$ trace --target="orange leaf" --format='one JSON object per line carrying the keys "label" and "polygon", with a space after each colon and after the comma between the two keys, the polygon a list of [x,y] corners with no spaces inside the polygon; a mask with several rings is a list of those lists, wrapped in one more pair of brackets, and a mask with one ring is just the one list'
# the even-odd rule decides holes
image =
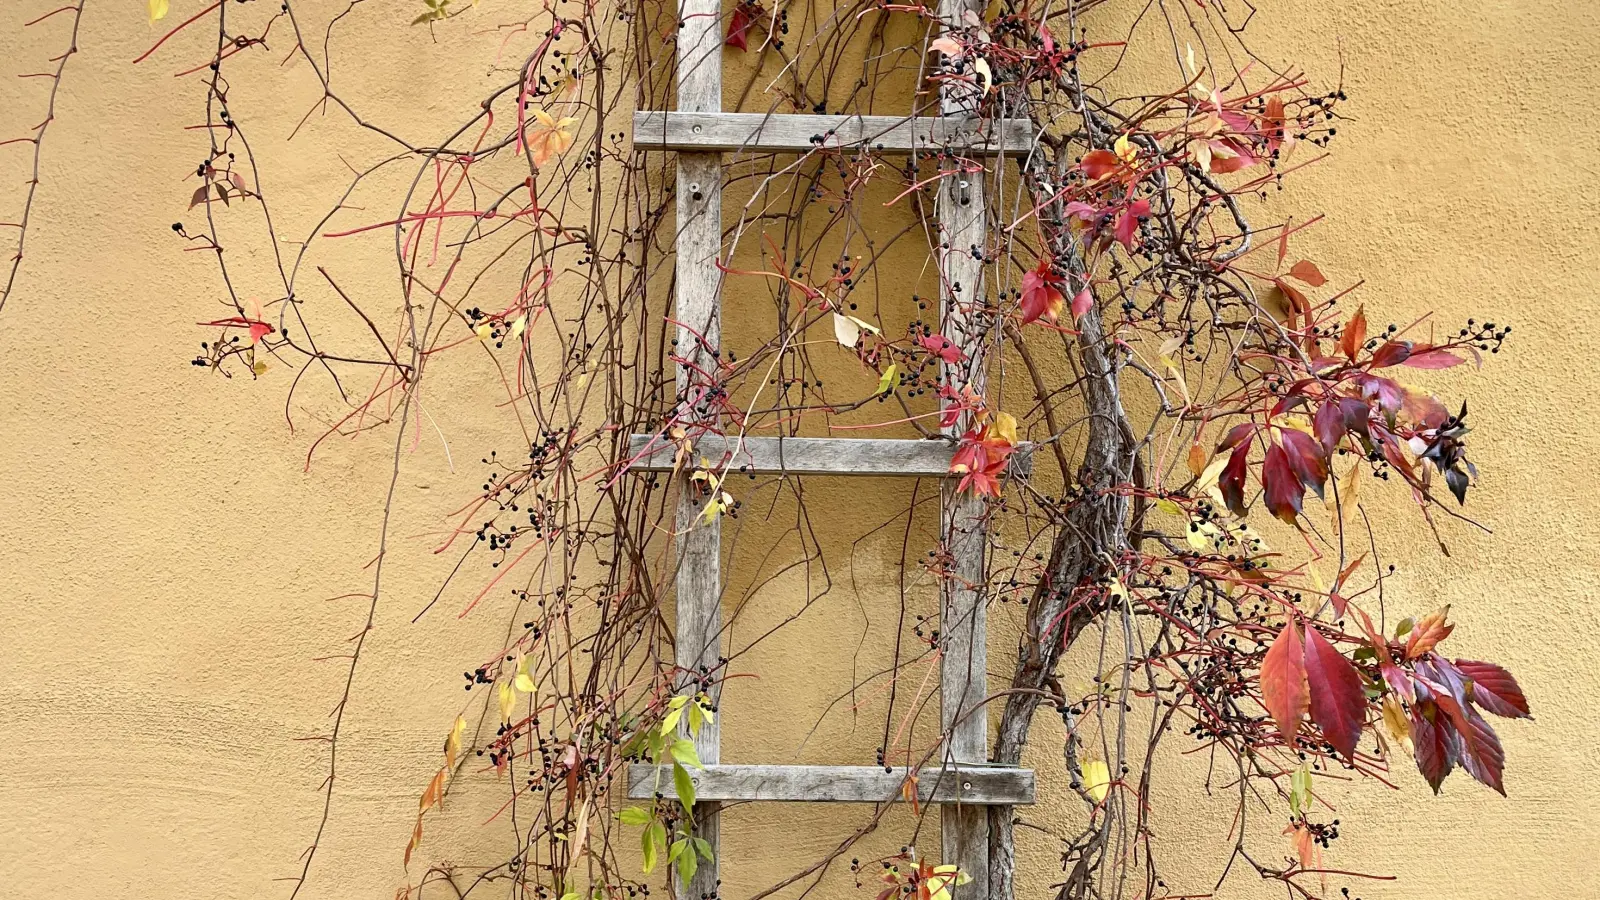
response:
{"label": "orange leaf", "polygon": [[1347,359],[1354,360],[1357,353],[1365,342],[1367,329],[1367,322],[1363,304],[1358,309],[1344,329],[1340,339],[1340,347]]}
{"label": "orange leaf", "polygon": [[1307,260],[1301,260],[1290,269],[1289,275],[1313,287],[1319,287],[1326,283],[1326,278],[1315,264]]}
{"label": "orange leaf", "polygon": [[1405,653],[1406,659],[1415,659],[1429,652],[1452,632],[1454,626],[1446,622],[1450,607],[1447,605],[1418,621],[1411,631]]}

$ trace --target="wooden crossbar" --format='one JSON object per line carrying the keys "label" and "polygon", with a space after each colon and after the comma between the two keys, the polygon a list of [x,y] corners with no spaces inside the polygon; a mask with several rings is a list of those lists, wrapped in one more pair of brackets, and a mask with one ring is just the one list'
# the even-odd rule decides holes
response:
{"label": "wooden crossbar", "polygon": [[[901,800],[908,769],[903,767],[853,766],[717,765],[689,771],[698,799],[720,801],[855,802],[881,803]],[[920,802],[956,803],[972,805],[1023,805],[1035,803],[1035,782],[1032,770],[999,766],[976,765],[924,768],[918,774],[917,789]],[[650,799],[658,793],[673,795],[672,769],[637,763],[629,769],[629,798]]]}
{"label": "wooden crossbar", "polygon": [[[710,465],[759,474],[858,476],[948,477],[955,448],[949,441],[934,440],[772,437],[747,437],[715,435],[701,438],[693,443],[694,461],[706,460]],[[629,441],[630,470],[646,472],[672,472],[678,448],[657,435],[634,434]],[[1031,473],[1034,444],[1020,444],[1007,461],[1010,475],[1026,479]]]}
{"label": "wooden crossbar", "polygon": [[967,155],[1024,155],[1032,150],[1034,138],[1032,122],[1023,119],[987,120],[971,116],[935,117],[815,115],[712,112],[644,111],[635,112],[633,141],[636,148],[703,152],[712,151],[784,152],[803,153],[825,148],[867,147],[888,152],[947,150]]}

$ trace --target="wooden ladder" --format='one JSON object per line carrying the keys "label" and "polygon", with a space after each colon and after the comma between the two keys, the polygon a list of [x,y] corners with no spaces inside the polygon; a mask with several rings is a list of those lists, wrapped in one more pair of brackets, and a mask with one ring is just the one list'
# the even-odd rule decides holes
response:
{"label": "wooden ladder", "polygon": [[[721,112],[722,0],[679,0],[676,111],[638,111],[634,124],[635,148],[677,151],[676,311],[679,397],[693,419],[705,418],[701,372],[715,372],[720,341],[720,285],[722,153],[726,151],[810,153],[822,148],[869,146],[877,152],[953,151],[965,157],[1025,153],[1032,143],[1032,125],[1026,120],[983,121],[946,92],[937,117],[774,115]],[[916,774],[919,798],[941,806],[942,860],[973,876],[976,890],[959,889],[972,900],[986,900],[989,850],[988,806],[1030,804],[1035,799],[1032,771],[987,764],[986,665],[984,596],[986,536],[983,501],[946,480],[942,491],[941,540],[954,565],[941,587],[941,723],[946,739],[939,765]],[[719,804],[724,801],[833,801],[883,803],[898,799],[911,772],[882,766],[722,765],[718,724],[706,723],[693,740],[704,770],[690,772],[695,785],[694,834],[710,843],[718,859],[700,866],[688,884],[674,883],[679,900],[707,900],[717,895],[719,882]],[[954,449],[950,441],[807,438],[707,437],[695,442],[695,455],[714,460],[736,459],[745,472],[799,475],[947,477]],[[982,261],[966,249],[985,246],[984,178],[980,176],[942,178],[936,209],[945,246],[940,262],[942,334],[965,351],[964,362],[942,365],[942,378],[953,388],[985,389],[982,335],[970,312],[982,302]],[[714,673],[721,658],[721,523],[701,520],[701,504],[685,475],[677,504],[676,665],[686,673]],[[632,435],[629,456],[634,471],[672,472],[676,449],[657,435]],[[672,779],[646,763],[629,769],[629,797],[647,799]],[[939,16],[947,28],[960,23],[966,10],[983,11],[973,0],[940,0]],[[1031,449],[1025,446],[1012,456],[1012,473],[1027,474]],[[944,431],[954,438],[968,426],[963,421]],[[699,688],[692,677],[680,688],[691,695]]]}

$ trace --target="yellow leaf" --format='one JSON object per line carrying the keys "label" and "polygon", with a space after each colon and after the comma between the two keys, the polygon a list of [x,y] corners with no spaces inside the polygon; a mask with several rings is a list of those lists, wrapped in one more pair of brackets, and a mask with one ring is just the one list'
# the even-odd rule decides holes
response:
{"label": "yellow leaf", "polygon": [[1409,719],[1400,701],[1394,694],[1390,693],[1385,695],[1382,708],[1385,727],[1393,739],[1402,746],[1410,753],[1414,753],[1414,745],[1410,732]]}
{"label": "yellow leaf", "polygon": [[946,864],[934,867],[933,872],[927,878],[928,893],[929,900],[950,900],[951,894],[950,887],[969,884],[972,879],[970,875],[955,865]]}
{"label": "yellow leaf", "polygon": [[449,733],[445,743],[446,769],[453,768],[461,746],[461,739],[468,724],[464,717],[458,716]]}
{"label": "yellow leaf", "polygon": [[1131,142],[1126,134],[1121,134],[1114,143],[1113,149],[1116,155],[1126,163],[1132,164],[1137,157],[1138,153],[1137,149]]}
{"label": "yellow leaf", "polygon": [[1183,515],[1183,510],[1178,504],[1171,500],[1166,498],[1158,498],[1155,503],[1156,508],[1160,511],[1169,515],[1179,516]]}
{"label": "yellow leaf", "polygon": [[1110,783],[1110,775],[1108,766],[1104,761],[1090,759],[1082,763],[1083,784],[1084,788],[1097,803],[1103,803],[1108,795]]}
{"label": "yellow leaf", "polygon": [[487,341],[491,335],[492,329],[487,321],[475,327],[474,331],[479,340],[483,341]]}
{"label": "yellow leaf", "polygon": [[1000,439],[1013,446],[1017,445],[1017,422],[1011,414],[1003,412],[996,412],[990,431],[990,435]]}
{"label": "yellow leaf", "polygon": [[169,0],[148,0],[148,8],[149,20],[152,24],[162,19],[168,15],[170,7]]}
{"label": "yellow leaf", "polygon": [[876,393],[880,395],[891,393],[895,385],[895,381],[898,374],[898,364],[891,364],[880,377]]}
{"label": "yellow leaf", "polygon": [[252,365],[251,369],[255,376],[259,377],[264,375],[268,370],[268,364],[263,360],[257,360]]}
{"label": "yellow leaf", "polygon": [[527,141],[530,154],[536,166],[541,167],[554,158],[566,152],[574,144],[575,136],[571,129],[578,119],[569,117],[556,119],[543,109],[536,109],[534,113],[534,121],[528,129]]}
{"label": "yellow leaf", "polygon": [[526,314],[525,314],[512,321],[511,332],[513,338],[520,338],[525,331],[527,320]]}
{"label": "yellow leaf", "polygon": [[511,682],[503,681],[498,685],[497,692],[498,704],[502,723],[509,723],[515,702],[515,692]]}
{"label": "yellow leaf", "polygon": [[537,684],[528,670],[528,657],[523,656],[518,661],[513,682],[516,689],[524,693],[534,693],[537,688]]}

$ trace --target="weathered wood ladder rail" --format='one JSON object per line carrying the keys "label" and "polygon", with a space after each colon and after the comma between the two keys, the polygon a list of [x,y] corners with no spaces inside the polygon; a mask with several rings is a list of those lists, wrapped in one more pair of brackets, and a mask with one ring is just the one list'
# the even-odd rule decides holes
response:
{"label": "weathered wood ladder rail", "polygon": [[[636,113],[634,147],[677,151],[676,319],[679,323],[677,350],[689,362],[676,373],[679,396],[693,408],[699,371],[716,371],[712,350],[720,345],[720,285],[722,152],[729,151],[810,153],[824,147],[870,146],[880,152],[954,151],[964,157],[1025,153],[1032,142],[1031,124],[1024,120],[985,121],[969,114],[947,92],[938,117],[727,114],[721,111],[722,0],[679,0],[676,111]],[[1033,772],[987,764],[985,610],[981,587],[985,572],[984,508],[981,499],[956,492],[954,480],[945,480],[940,535],[956,570],[941,590],[941,724],[947,737],[940,765],[917,774],[920,799],[941,804],[942,860],[974,876],[973,887],[959,889],[970,900],[987,900],[988,806],[1033,803]],[[694,741],[705,770],[692,773],[696,788],[695,833],[718,847],[719,802],[756,800],[888,802],[898,798],[909,773],[880,766],[721,765],[719,726],[707,723]],[[948,475],[953,447],[940,441],[749,438],[699,442],[696,454],[723,460],[735,450],[748,471],[771,474],[939,477]],[[967,351],[967,362],[944,365],[941,377],[954,387],[984,388],[982,335],[972,323],[971,306],[982,301],[982,262],[965,249],[985,244],[984,179],[980,176],[942,179],[936,207],[946,251],[940,262],[942,334]],[[692,485],[682,482],[676,513],[678,544],[676,663],[684,672],[714,671],[719,664],[721,627],[720,522],[704,523]],[[633,435],[629,447],[636,471],[672,471],[674,454],[655,435]],[[717,893],[719,861],[700,866],[690,884],[674,884],[679,900],[703,900]],[[649,764],[630,770],[630,797],[649,798],[663,781]],[[939,15],[947,28],[980,6],[967,0],[941,0]],[[1027,469],[1026,449],[1014,455],[1013,474]],[[967,426],[960,423],[945,432],[953,437]]]}

